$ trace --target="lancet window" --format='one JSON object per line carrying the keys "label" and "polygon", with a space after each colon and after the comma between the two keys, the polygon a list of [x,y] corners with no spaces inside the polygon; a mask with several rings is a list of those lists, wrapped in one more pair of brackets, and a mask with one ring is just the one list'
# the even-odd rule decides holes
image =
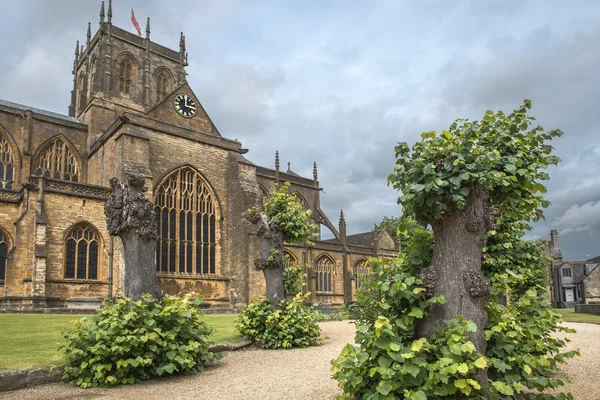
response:
{"label": "lancet window", "polygon": [[0,189],[12,189],[13,187],[16,163],[15,158],[10,145],[6,138],[0,134]]}
{"label": "lancet window", "polygon": [[93,227],[86,223],[80,223],[71,228],[66,237],[65,274],[65,279],[83,279],[94,280],[98,279],[98,270],[100,254],[100,238],[98,233]]}
{"label": "lancet window", "polygon": [[363,259],[358,261],[355,265],[355,283],[356,289],[358,289],[364,284],[364,280],[365,280],[369,273],[369,269],[367,264],[367,260]]}
{"label": "lancet window", "polygon": [[334,262],[330,257],[326,255],[322,255],[315,261],[316,279],[316,292],[332,292],[332,279],[334,266]]}

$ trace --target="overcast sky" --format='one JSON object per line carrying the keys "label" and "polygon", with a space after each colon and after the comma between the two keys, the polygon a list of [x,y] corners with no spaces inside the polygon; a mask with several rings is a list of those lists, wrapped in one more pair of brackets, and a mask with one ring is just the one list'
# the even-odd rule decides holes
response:
{"label": "overcast sky", "polygon": [[[130,8],[132,4],[143,31],[146,17],[152,18],[152,40],[177,50],[180,30],[185,32],[189,56],[188,81],[223,136],[238,140],[251,151],[246,156],[256,164],[273,168],[275,149],[280,151],[282,169],[290,162],[293,171],[311,177],[313,160],[318,163],[323,208],[334,222],[343,207],[350,234],[368,230],[384,216],[401,215],[396,192],[385,184],[394,162],[393,147],[399,140],[413,144],[423,131],[446,129],[455,118],[480,118],[487,109],[511,111],[526,98],[533,100],[532,114],[545,129],[561,128],[566,134],[554,143],[562,164],[550,170],[547,198],[552,202],[544,222],[537,224],[529,237],[549,238],[550,227],[559,229],[561,247],[567,259],[584,259],[600,255],[600,17],[600,2],[595,0],[548,1],[486,0],[458,1],[445,0],[395,1],[242,1],[228,0],[178,1],[114,0],[113,24],[132,31]],[[76,39],[85,42],[87,21],[97,30],[100,0],[22,0],[18,2],[2,2],[0,22],[0,98],[66,114],[72,86],[72,63]]]}

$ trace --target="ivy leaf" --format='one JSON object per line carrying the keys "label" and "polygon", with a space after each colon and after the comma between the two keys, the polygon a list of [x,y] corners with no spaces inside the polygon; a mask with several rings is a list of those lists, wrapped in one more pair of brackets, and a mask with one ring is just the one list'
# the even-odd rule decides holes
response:
{"label": "ivy leaf", "polygon": [[485,369],[487,365],[487,360],[483,357],[479,357],[474,363],[475,366],[480,369]]}
{"label": "ivy leaf", "polygon": [[391,384],[389,382],[385,381],[380,381],[378,385],[377,386],[377,390],[381,395],[386,396],[391,392],[393,388]]}

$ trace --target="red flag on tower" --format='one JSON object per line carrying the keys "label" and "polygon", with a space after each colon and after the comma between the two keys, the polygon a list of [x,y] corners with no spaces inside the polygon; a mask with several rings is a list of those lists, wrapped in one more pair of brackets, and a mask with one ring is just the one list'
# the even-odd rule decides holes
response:
{"label": "red flag on tower", "polygon": [[132,7],[131,12],[131,20],[134,26],[137,31],[139,36],[143,36],[142,35],[141,29],[135,17],[135,15]]}

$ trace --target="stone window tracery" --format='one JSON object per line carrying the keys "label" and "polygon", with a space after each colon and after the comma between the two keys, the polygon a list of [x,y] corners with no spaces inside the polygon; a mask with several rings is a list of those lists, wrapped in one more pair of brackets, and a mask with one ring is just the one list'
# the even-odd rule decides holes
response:
{"label": "stone window tracery", "polygon": [[135,74],[135,68],[134,61],[129,56],[125,56],[118,62],[118,79],[119,91],[124,94],[130,95],[133,94],[133,90],[132,83],[134,82]]}
{"label": "stone window tracery", "polygon": [[359,289],[364,283],[364,279],[368,276],[369,272],[369,269],[367,264],[367,260],[363,259],[360,259],[355,265],[355,285],[356,289]]}
{"label": "stone window tracery", "polygon": [[100,254],[100,239],[96,230],[86,223],[80,223],[71,228],[66,237],[65,266],[65,279],[81,279],[94,280],[98,279],[98,270]]}
{"label": "stone window tracery", "polygon": [[188,167],[183,167],[172,172],[157,188],[155,198],[155,207],[159,236],[156,259],[157,267],[157,272],[175,274],[194,274],[199,275],[216,274],[216,213],[215,200],[207,184],[200,174]]}
{"label": "stone window tracery", "polygon": [[80,182],[80,170],[76,159],[70,148],[62,138],[56,138],[45,146],[45,147],[39,154],[36,159],[34,171],[35,175],[56,179],[75,182]]}
{"label": "stone window tracery", "polygon": [[14,180],[15,168],[16,164],[14,156],[10,145],[8,141],[0,133],[0,189],[12,189]]}
{"label": "stone window tracery", "polygon": [[169,92],[170,91],[171,81],[169,74],[164,70],[160,70],[157,75],[156,80],[156,91],[157,103],[164,99]]}
{"label": "stone window tracery", "polygon": [[4,231],[0,229],[0,281],[4,281],[6,273],[6,269],[8,253],[11,249],[11,245],[10,240],[8,236]]}
{"label": "stone window tracery", "polygon": [[327,255],[322,255],[315,261],[316,279],[316,292],[332,292],[332,278],[333,274],[334,264],[333,260]]}

